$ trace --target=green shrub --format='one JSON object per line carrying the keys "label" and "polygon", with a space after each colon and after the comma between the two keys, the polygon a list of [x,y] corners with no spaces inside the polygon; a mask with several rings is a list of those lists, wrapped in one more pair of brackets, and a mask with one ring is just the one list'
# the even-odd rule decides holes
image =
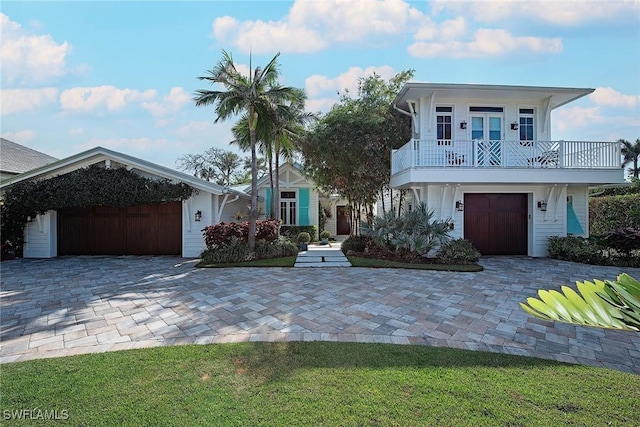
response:
{"label": "green shrub", "polygon": [[316,225],[309,225],[307,226],[280,226],[280,235],[286,237],[290,239],[295,239],[300,232],[308,232],[311,238],[311,242],[317,240],[318,231]]}
{"label": "green shrub", "polygon": [[331,233],[329,231],[325,230],[321,232],[319,237],[321,238],[319,239],[329,239],[331,237]]}
{"label": "green shrub", "polygon": [[451,264],[473,264],[477,263],[481,255],[479,251],[474,247],[470,241],[463,239],[455,239],[442,244],[436,254],[436,256],[442,263]]}
{"label": "green shrub", "polygon": [[342,252],[346,254],[350,251],[357,252],[363,252],[367,246],[367,244],[373,240],[369,237],[361,235],[356,236],[349,236],[346,240],[342,242],[341,248]]}
{"label": "green shrub", "polygon": [[257,259],[266,259],[287,257],[297,255],[298,251],[298,247],[293,243],[288,240],[277,242],[256,242],[255,254]]}
{"label": "green shrub", "polygon": [[310,234],[307,232],[300,232],[297,237],[297,242],[302,243],[306,243],[310,242],[311,238]]}
{"label": "green shrub", "polygon": [[640,194],[631,194],[627,195],[598,197],[591,197],[589,201],[589,222],[590,234],[604,235],[615,229],[625,228],[630,227],[636,229],[640,229]]}
{"label": "green shrub", "polygon": [[632,251],[640,250],[640,230],[629,227],[625,228],[617,229],[608,233],[605,239],[607,247],[609,247],[630,257]]}
{"label": "green shrub", "polygon": [[569,236],[563,237],[553,236],[548,239],[548,256],[551,258],[569,261],[600,265],[605,265],[608,263],[606,258],[603,253],[604,248],[598,244],[593,240],[577,236]]}
{"label": "green shrub", "polygon": [[[249,252],[246,241],[233,237],[228,243],[204,250],[200,256],[203,264],[222,264],[243,262],[247,260],[249,255]],[[258,244],[256,241],[256,248]]]}
{"label": "green shrub", "polygon": [[369,236],[380,246],[385,248],[390,245],[398,251],[414,252],[420,255],[428,254],[431,250],[449,240],[450,227],[448,221],[442,221],[434,219],[434,210],[428,210],[425,203],[419,203],[413,210],[404,212],[397,218],[393,212],[388,212],[373,219],[372,225],[364,224],[361,227],[362,234]]}
{"label": "green shrub", "polygon": [[200,256],[203,264],[221,264],[238,263],[256,259],[267,259],[293,256],[297,254],[298,250],[297,246],[288,240],[284,240],[272,242],[257,241],[255,249],[254,256],[250,257],[246,241],[233,237],[230,242],[225,244],[204,250]]}

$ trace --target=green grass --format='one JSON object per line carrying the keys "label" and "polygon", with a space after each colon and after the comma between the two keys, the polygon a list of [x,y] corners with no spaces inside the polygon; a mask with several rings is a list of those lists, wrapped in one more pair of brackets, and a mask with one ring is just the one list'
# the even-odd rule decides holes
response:
{"label": "green grass", "polygon": [[135,426],[146,425],[259,426],[302,425],[353,426],[357,425],[520,426],[599,425],[630,426],[640,425],[640,377],[607,369],[565,364],[546,360],[508,355],[421,346],[315,342],[290,342],[286,343],[248,343],[198,346],[194,345],[134,350],[5,364],[0,372],[2,386],[0,400],[4,425],[37,425],[39,421],[5,420],[6,410],[34,409],[66,411],[68,418],[55,424],[92,426],[113,425]]}
{"label": "green grass", "polygon": [[478,272],[484,269],[481,265],[476,264],[466,265],[429,264],[405,263],[395,261],[367,258],[352,256],[347,257],[353,267],[382,268],[422,269],[423,270],[453,271],[458,272]]}
{"label": "green grass", "polygon": [[200,263],[196,265],[196,267],[207,268],[214,268],[237,267],[293,267],[296,260],[296,256],[289,257],[277,258],[268,259],[256,260],[238,263],[218,264],[208,264]]}

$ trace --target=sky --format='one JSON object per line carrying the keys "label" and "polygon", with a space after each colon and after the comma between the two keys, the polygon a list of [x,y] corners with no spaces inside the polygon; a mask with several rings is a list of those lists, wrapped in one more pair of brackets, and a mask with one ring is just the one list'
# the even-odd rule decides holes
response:
{"label": "sky", "polygon": [[356,92],[358,78],[375,72],[386,79],[403,70],[415,69],[414,81],[437,83],[463,83],[594,88],[595,93],[553,111],[551,137],[555,140],[612,141],[622,138],[633,141],[640,137],[640,1],[592,0],[417,1],[387,0],[205,1],[176,2],[158,1],[127,2],[123,1],[3,1],[0,5],[1,42],[0,136],[61,159],[98,145],[176,169],[176,160],[183,155],[199,153],[213,147],[239,152],[230,144],[233,121],[215,123],[214,107],[194,107],[194,91],[212,87],[199,79],[221,59],[223,49],[231,53],[239,69],[248,70],[249,65],[264,65],[278,52],[282,84],[306,89],[308,112],[327,112],[343,91]]}

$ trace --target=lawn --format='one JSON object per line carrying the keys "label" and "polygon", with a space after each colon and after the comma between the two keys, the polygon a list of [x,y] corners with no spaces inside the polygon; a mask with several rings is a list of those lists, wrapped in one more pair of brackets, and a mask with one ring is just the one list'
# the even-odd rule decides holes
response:
{"label": "lawn", "polygon": [[286,342],[164,347],[5,364],[0,373],[2,388],[0,399],[4,425],[31,425],[23,420],[10,420],[7,414],[24,409],[54,411],[66,418],[55,425],[98,425],[153,426],[173,425],[232,426],[314,425],[345,426],[365,425],[512,426],[601,425],[640,425],[640,376],[610,370],[509,355],[420,346],[316,342]]}

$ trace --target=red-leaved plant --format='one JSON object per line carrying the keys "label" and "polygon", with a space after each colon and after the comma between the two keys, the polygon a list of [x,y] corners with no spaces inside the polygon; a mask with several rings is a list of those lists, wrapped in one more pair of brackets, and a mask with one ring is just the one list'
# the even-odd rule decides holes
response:
{"label": "red-leaved plant", "polygon": [[[234,237],[241,240],[248,240],[248,230],[249,224],[247,220],[241,222],[224,222],[206,227],[202,230],[206,245],[209,249],[227,244],[229,244]],[[271,242],[277,240],[278,236],[278,222],[272,218],[268,220],[258,220],[256,223],[256,241],[260,241]]]}

